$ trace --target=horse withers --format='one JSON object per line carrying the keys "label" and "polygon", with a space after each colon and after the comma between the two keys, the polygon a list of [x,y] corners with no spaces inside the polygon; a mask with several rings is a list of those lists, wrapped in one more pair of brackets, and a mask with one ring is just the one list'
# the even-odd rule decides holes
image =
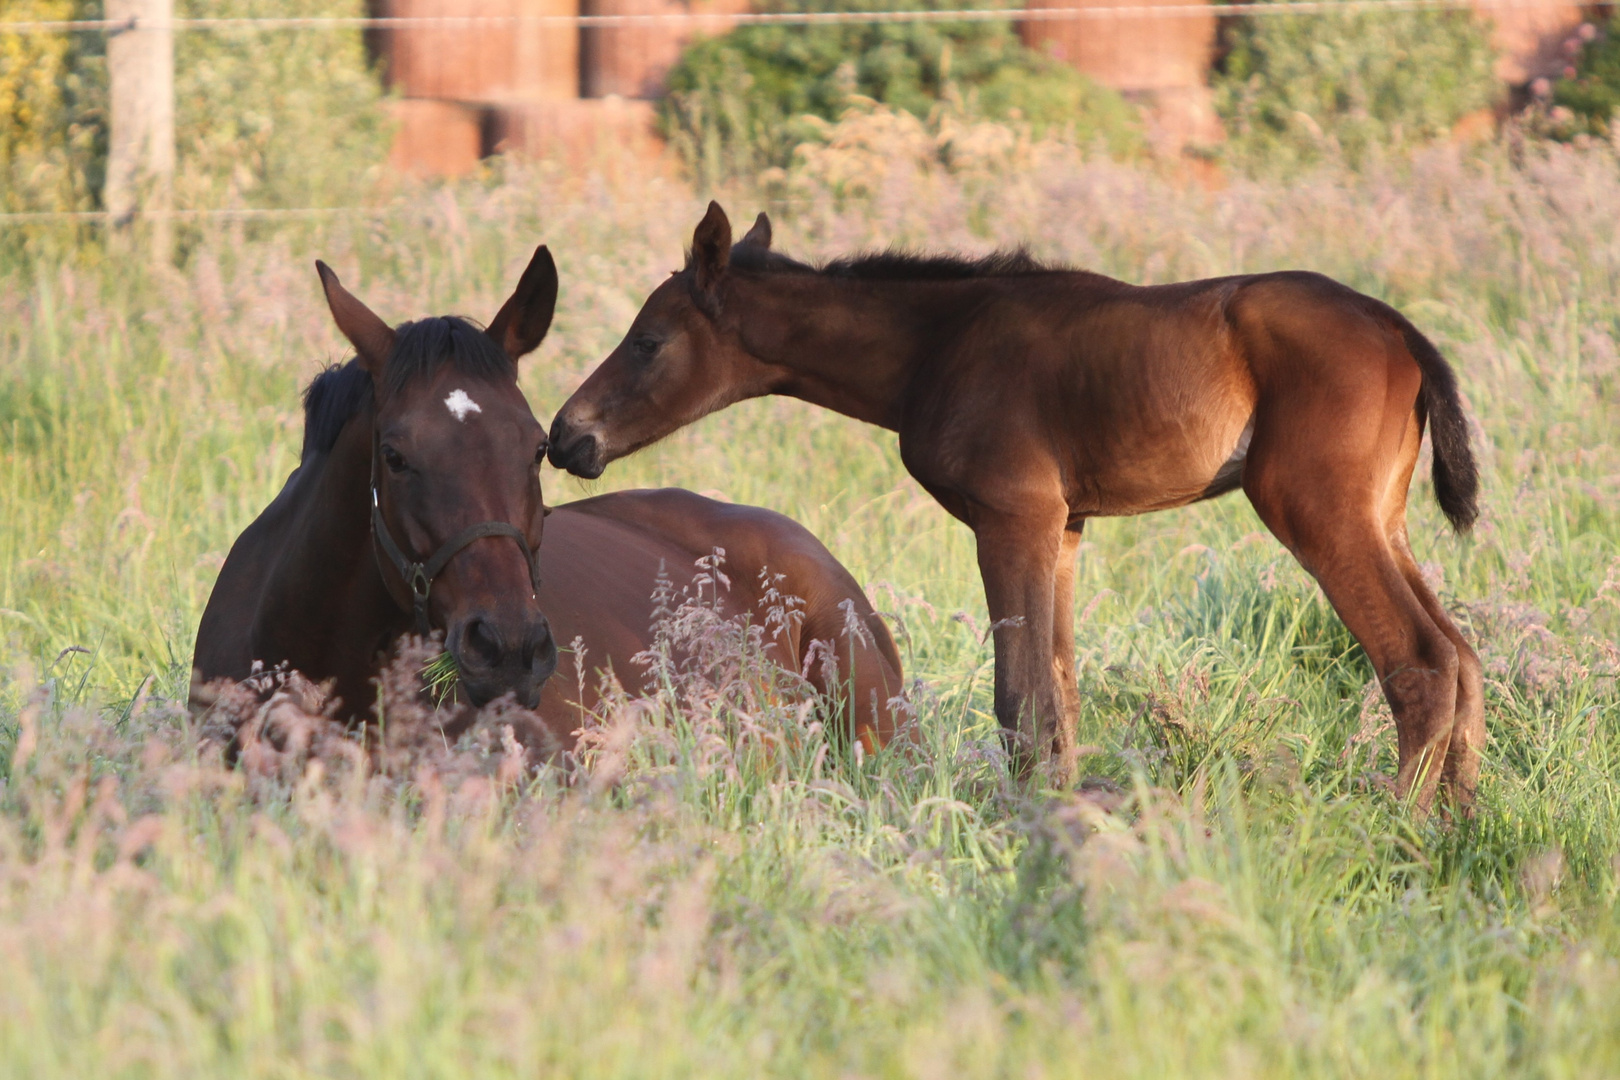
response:
{"label": "horse withers", "polygon": [[765,214],[735,246],[724,211],[711,202],[684,268],[654,289],[623,339],[558,412],[551,427],[551,461],[584,477],[726,404],[766,394],[787,394],[897,432],[905,467],[942,506],[973,529],[995,638],[995,710],[1009,735],[1047,755],[1060,782],[1073,776],[1079,703],[1073,640],[1073,565],[1086,519],[1172,508],[1243,488],[1265,524],[1316,579],[1375,667],[1399,731],[1397,788],[1427,810],[1442,780],[1462,805],[1472,801],[1485,734],[1480,661],[1420,574],[1406,537],[1406,500],[1426,421],[1432,428],[1434,486],[1440,506],[1457,529],[1467,529],[1476,515],[1477,476],[1454,374],[1434,346],[1397,310],[1316,273],[1280,272],[1142,287],[1008,253],[977,259],[889,254],[839,259],[817,268],[773,252]]}
{"label": "horse withers", "polygon": [[[595,707],[604,669],[633,691],[644,674],[635,658],[654,645],[654,592],[721,548],[731,588],[713,599],[728,617],[765,621],[781,596],[802,598],[802,619],[788,619],[766,638],[766,654],[846,705],[857,736],[874,749],[895,733],[901,666],[892,638],[849,572],[806,530],[781,515],[669,489],[608,494],[547,510],[538,477],[548,441],[517,383],[517,361],[538,346],[549,328],[557,292],[556,267],[543,246],[487,330],[458,317],[429,318],[391,328],[345,290],[331,270],[317,263],[332,315],[355,349],[356,359],[318,375],[305,394],[306,427],[301,461],[276,499],[239,537],[224,564],[200,624],[194,663],[193,701],[205,704],[209,682],[246,680],[265,668],[287,667],[329,687],[345,720],[369,718],[377,679],[402,635],[442,632],[471,706],[508,695],[538,713],[551,748],[571,748],[582,708]],[[559,649],[578,641],[589,670],[554,679]]]}

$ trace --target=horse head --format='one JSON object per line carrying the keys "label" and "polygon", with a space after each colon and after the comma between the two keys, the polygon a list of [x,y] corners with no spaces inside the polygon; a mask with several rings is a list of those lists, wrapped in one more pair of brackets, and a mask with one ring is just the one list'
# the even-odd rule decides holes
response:
{"label": "horse head", "polygon": [[550,325],[559,283],[549,251],[541,246],[510,297],[486,330],[456,316],[435,317],[391,327],[345,289],[325,263],[316,263],[332,315],[370,375],[374,399],[370,491],[373,549],[385,587],[402,609],[415,615],[417,633],[440,631],[459,668],[462,686],[476,706],[510,692],[528,708],[538,703],[541,686],[556,668],[557,648],[538,600],[539,552],[545,514],[538,469],[548,450],[548,439],[517,383],[517,361],[540,344]]}
{"label": "horse head", "polygon": [[730,223],[718,204],[714,202],[697,228],[687,265],[655,288],[620,343],[558,411],[551,431],[551,464],[586,478],[597,478],[609,463],[660,439],[681,427],[734,402],[772,392],[781,374],[760,363],[745,347],[739,311],[726,305],[736,258],[751,263],[770,257],[771,225],[764,213],[734,247]]}

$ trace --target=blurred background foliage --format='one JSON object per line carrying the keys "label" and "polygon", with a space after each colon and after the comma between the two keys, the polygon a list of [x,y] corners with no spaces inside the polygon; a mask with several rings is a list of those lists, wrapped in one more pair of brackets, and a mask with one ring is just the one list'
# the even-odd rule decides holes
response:
{"label": "blurred background foliage", "polygon": [[1332,157],[1358,167],[1385,149],[1398,150],[1447,135],[1463,117],[1497,106],[1505,91],[1493,75],[1489,28],[1469,11],[1447,12],[1389,12],[1250,18],[1235,21],[1226,34],[1228,53],[1214,80],[1218,109],[1227,128],[1226,160],[1269,169],[1297,167]]}
{"label": "blurred background foliage", "polygon": [[[363,200],[380,178],[391,134],[381,82],[368,58],[358,29],[305,31],[212,31],[176,35],[175,112],[178,165],[174,204],[179,208],[344,206]],[[93,210],[100,205],[107,145],[107,87],[103,34],[0,35],[0,212]],[[176,17],[364,16],[364,0],[177,0]],[[100,0],[5,0],[6,21],[93,19],[103,16]]]}
{"label": "blurred background foliage", "polygon": [[[1130,156],[1143,147],[1135,110],[1118,94],[1057,60],[1022,45],[1009,20],[812,26],[748,25],[690,47],[672,71],[660,114],[664,133],[698,177],[740,175],[790,163],[796,146],[818,140],[821,127],[806,119],[838,120],[857,96],[923,118],[944,104],[972,117],[1027,123],[1036,134],[1059,133],[1084,146],[1100,145],[1113,156]],[[875,10],[932,10],[963,6],[958,0],[784,0],[768,9],[786,11]]]}
{"label": "blurred background foliage", "polygon": [[[1020,41],[1011,20],[740,28],[690,47],[673,70],[659,112],[661,129],[699,186],[795,166],[799,149],[825,147],[840,138],[830,127],[853,113],[868,135],[872,107],[911,114],[944,146],[942,127],[1005,124],[1014,138],[1055,140],[1121,160],[1145,154],[1144,124],[1136,104]],[[1295,173],[1329,160],[1356,168],[1392,160],[1414,145],[1446,137],[1468,118],[1503,113],[1508,91],[1493,76],[1488,24],[1465,12],[1381,12],[1225,19],[1211,86],[1228,139],[1217,151],[1222,168],[1237,173]],[[317,207],[362,204],[379,191],[392,129],[380,73],[356,29],[182,33],[176,40],[177,207]],[[0,37],[0,212],[97,209],[107,142],[105,38],[89,33]],[[1620,48],[1612,34],[1589,25],[1571,43],[1567,77],[1538,87],[1512,124],[1533,138],[1605,134],[1620,96]],[[178,16],[365,15],[365,0],[177,0]],[[66,19],[99,17],[100,0],[7,0],[7,19]],[[767,10],[940,9],[962,0],[774,0]]]}
{"label": "blurred background foliage", "polygon": [[[106,146],[105,43],[100,34],[64,35],[0,35],[0,213],[94,209],[99,203]],[[3,12],[7,21],[51,21],[101,17],[100,0],[7,0]]]}
{"label": "blurred background foliage", "polygon": [[[179,33],[176,40],[177,207],[251,206],[274,208],[355,205],[375,187],[386,162],[391,134],[380,76],[369,61],[359,29]],[[177,17],[236,17],[365,16],[365,0],[176,0]]]}
{"label": "blurred background foliage", "polygon": [[1620,26],[1620,17],[1613,17],[1601,32],[1595,26],[1574,38],[1570,68],[1565,73],[1574,72],[1549,89],[1554,113],[1561,108],[1567,115],[1550,116],[1553,137],[1567,138],[1579,134],[1606,136],[1620,100],[1620,39],[1615,32]]}

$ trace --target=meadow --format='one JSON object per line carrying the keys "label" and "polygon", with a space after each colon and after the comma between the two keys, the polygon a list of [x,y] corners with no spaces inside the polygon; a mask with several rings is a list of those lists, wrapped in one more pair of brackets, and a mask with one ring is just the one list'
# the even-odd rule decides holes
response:
{"label": "meadow", "polygon": [[1319,270],[1397,305],[1440,344],[1460,373],[1482,462],[1484,515],[1470,537],[1448,532],[1421,465],[1410,512],[1414,550],[1486,662],[1489,742],[1476,819],[1419,821],[1389,793],[1395,737],[1368,663],[1311,582],[1237,496],[1169,513],[1088,524],[1077,579],[1085,783],[1076,791],[1035,791],[1009,779],[989,708],[990,651],[971,538],[905,475],[891,435],[781,399],[736,406],[616,466],[592,486],[546,470],[549,502],[622,487],[675,484],[787,512],[819,534],[895,620],[917,713],[917,746],[851,757],[803,702],[734,694],[756,657],[682,672],[591,723],[576,772],[521,773],[494,743],[380,767],[343,747],[267,756],[258,768],[225,769],[183,710],[195,625],[226,550],[297,463],[302,385],[346,352],[318,292],[312,260],[323,257],[385,319],[456,311],[488,319],[538,242],[551,245],[563,279],[557,322],[521,380],[543,420],[616,341],[648,290],[675,267],[708,195],[632,163],[508,166],[459,185],[399,190],[372,213],[299,222],[186,225],[175,265],[155,267],[94,237],[38,232],[0,260],[0,1071],[20,1076],[1582,1077],[1620,1073],[1620,649],[1620,155],[1611,145],[1436,147],[1358,173],[1330,164],[1283,182],[1229,178],[1214,191],[1145,165],[1115,164],[983,125],[957,131],[948,169],[918,124],[875,112],[785,174],[718,193],[735,221],[772,209],[779,249],[809,258],[892,245],[981,252],[1007,244],[1142,283],[1294,266]]}

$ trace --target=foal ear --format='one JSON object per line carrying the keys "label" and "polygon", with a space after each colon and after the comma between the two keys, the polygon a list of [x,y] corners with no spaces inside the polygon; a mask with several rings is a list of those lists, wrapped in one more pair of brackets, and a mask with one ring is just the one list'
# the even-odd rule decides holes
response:
{"label": "foal ear", "polygon": [[771,247],[772,239],[772,226],[766,213],[761,212],[757,217],[753,225],[742,238],[739,244],[756,246],[767,250]]}
{"label": "foal ear", "polygon": [[558,290],[558,276],[554,261],[547,247],[542,245],[536,251],[513,293],[488,326],[487,332],[513,362],[537,348],[546,335],[553,318]]}
{"label": "foal ear", "polygon": [[335,273],[324,262],[317,260],[316,265],[330,310],[339,329],[354,346],[360,363],[376,378],[380,375],[394,344],[396,332],[343,287]]}
{"label": "foal ear", "polygon": [[693,283],[694,298],[702,309],[713,318],[718,314],[720,306],[720,285],[729,264],[731,245],[731,227],[725,214],[717,202],[711,201],[706,214],[695,230],[692,249]]}

